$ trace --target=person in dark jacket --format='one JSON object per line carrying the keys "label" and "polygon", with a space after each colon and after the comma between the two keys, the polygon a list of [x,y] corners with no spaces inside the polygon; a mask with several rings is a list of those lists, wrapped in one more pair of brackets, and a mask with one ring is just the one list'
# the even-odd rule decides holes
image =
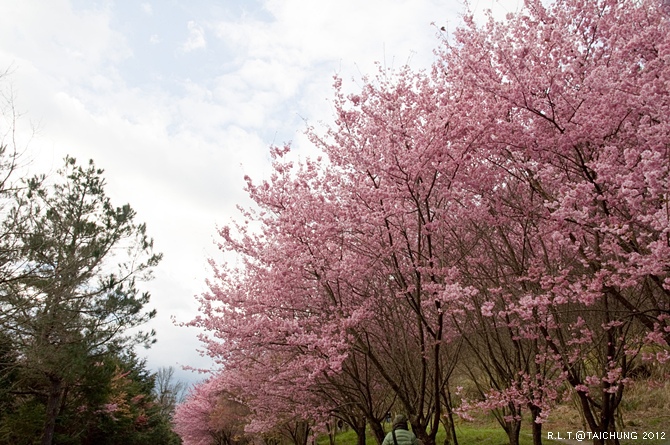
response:
{"label": "person in dark jacket", "polygon": [[408,421],[406,415],[399,414],[394,419],[392,425],[392,430],[386,436],[381,445],[421,445],[415,434],[408,430]]}

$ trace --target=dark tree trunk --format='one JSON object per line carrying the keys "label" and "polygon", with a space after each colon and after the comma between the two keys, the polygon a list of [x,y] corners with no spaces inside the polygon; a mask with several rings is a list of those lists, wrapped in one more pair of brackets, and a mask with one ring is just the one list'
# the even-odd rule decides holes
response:
{"label": "dark tree trunk", "polygon": [[505,422],[504,428],[508,436],[509,442],[510,445],[519,445],[519,440],[521,425],[521,421],[519,420],[514,419]]}
{"label": "dark tree trunk", "polygon": [[56,421],[61,403],[62,387],[62,380],[58,377],[53,376],[49,378],[51,385],[48,395],[43,432],[41,441],[41,445],[52,445],[55,429]]}
{"label": "dark tree trunk", "polygon": [[290,435],[296,445],[307,445],[309,437],[310,430],[311,428],[307,422],[297,421],[294,426],[290,431]]}
{"label": "dark tree trunk", "polygon": [[350,425],[355,432],[357,436],[357,445],[366,445],[366,419],[363,417],[359,422],[358,418],[356,421],[350,423]]}
{"label": "dark tree trunk", "polygon": [[376,419],[372,419],[368,418],[368,422],[371,429],[374,435],[376,441],[378,445],[381,445],[385,437],[385,433],[380,421]]}
{"label": "dark tree trunk", "polygon": [[334,422],[334,426],[330,421],[326,423],[329,441],[329,445],[335,445],[335,436],[337,432],[337,421]]}
{"label": "dark tree trunk", "polygon": [[435,440],[435,435],[437,428],[433,428],[430,434],[426,431],[426,425],[412,423],[412,431],[422,443],[424,445],[436,445]]}
{"label": "dark tree trunk", "polygon": [[457,436],[455,426],[453,409],[451,401],[451,393],[447,384],[446,393],[443,392],[443,396],[445,403],[446,413],[446,417],[443,423],[445,427],[445,431],[446,433],[445,438],[444,445],[458,445]]}
{"label": "dark tree trunk", "polygon": [[530,407],[531,415],[532,429],[533,445],[542,445],[542,423],[535,422],[540,414],[540,408],[533,406]]}

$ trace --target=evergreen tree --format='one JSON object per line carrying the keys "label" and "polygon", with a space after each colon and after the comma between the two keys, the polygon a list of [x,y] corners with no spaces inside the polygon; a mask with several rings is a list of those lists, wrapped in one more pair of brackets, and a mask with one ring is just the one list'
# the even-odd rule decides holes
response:
{"label": "evergreen tree", "polygon": [[92,366],[132,345],[153,343],[153,332],[138,332],[128,336],[129,329],[143,324],[155,315],[155,311],[145,311],[150,295],[137,287],[137,282],[150,278],[152,268],[160,262],[161,255],[153,253],[153,242],[147,237],[145,225],[134,223],[135,212],[128,204],[115,208],[105,193],[103,170],[96,168],[92,160],[82,168],[73,157],[68,157],[55,182],[51,185],[42,177],[30,178],[23,189],[15,194],[15,203],[5,220],[3,250],[13,252],[12,256],[4,259],[14,274],[0,289],[0,332],[12,339],[14,349],[18,351],[17,365],[21,370],[21,379],[15,383],[42,405],[44,421],[41,430],[41,444],[52,445],[57,423],[71,392],[89,379]]}

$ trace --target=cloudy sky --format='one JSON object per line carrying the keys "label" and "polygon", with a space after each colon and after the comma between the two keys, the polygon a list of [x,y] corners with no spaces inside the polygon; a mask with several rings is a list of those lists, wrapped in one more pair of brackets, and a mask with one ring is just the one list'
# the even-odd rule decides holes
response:
{"label": "cloudy sky", "polygon": [[[391,68],[408,64],[417,70],[430,67],[440,26],[452,31],[458,25],[465,6],[457,0],[0,0],[0,72],[10,71],[0,83],[1,93],[13,97],[14,106],[22,115],[17,125],[19,147],[25,147],[34,173],[56,171],[67,153],[83,161],[91,158],[107,172],[108,192],[116,205],[130,203],[165,257],[148,287],[159,316],[149,326],[157,330],[158,343],[144,354],[151,368],[188,365],[208,368],[209,361],[199,355],[195,331],[174,325],[170,317],[187,322],[198,312],[194,296],[205,290],[205,280],[210,274],[206,260],[219,254],[214,247],[216,228],[236,217],[236,204],[245,205],[244,174],[261,181],[269,173],[268,145],[291,141],[298,152],[309,154],[310,148],[303,134],[306,125],[332,122],[331,89],[334,74],[342,77],[350,90],[355,90],[363,75],[374,75],[376,62]],[[470,3],[477,12],[490,7],[502,14],[518,3],[513,0],[476,0]],[[200,377],[180,370],[179,378],[192,382]]]}

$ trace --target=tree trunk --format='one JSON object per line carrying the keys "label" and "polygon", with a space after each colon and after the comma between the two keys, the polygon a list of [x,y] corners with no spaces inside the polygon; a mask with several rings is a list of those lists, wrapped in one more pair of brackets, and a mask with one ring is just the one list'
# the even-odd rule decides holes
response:
{"label": "tree trunk", "polygon": [[509,442],[510,445],[519,445],[519,440],[521,425],[521,421],[513,419],[505,422],[505,426],[504,428],[508,436]]}
{"label": "tree trunk", "polygon": [[[603,433],[610,433],[604,443],[608,445],[619,445],[619,440],[616,434],[616,413],[619,400],[618,397],[623,391],[615,393],[609,393],[607,388],[603,390],[603,404],[600,415],[601,430]],[[623,382],[621,386],[623,389]]]}
{"label": "tree trunk", "polygon": [[45,420],[41,442],[41,445],[52,445],[56,421],[61,403],[62,385],[62,380],[56,376],[50,376],[49,378],[51,385],[48,396],[45,416]]}
{"label": "tree trunk", "polygon": [[351,423],[350,425],[355,432],[357,436],[357,445],[366,445],[366,422],[365,418],[362,418],[362,422],[356,421]]}
{"label": "tree trunk", "polygon": [[375,419],[368,418],[367,420],[374,435],[374,437],[378,445],[381,445],[385,437],[385,433],[381,423],[379,420]]}
{"label": "tree trunk", "polygon": [[309,437],[309,433],[311,428],[307,422],[301,421],[296,421],[293,426],[294,428],[290,430],[290,435],[296,445],[307,445]]}
{"label": "tree trunk", "polygon": [[445,402],[445,406],[447,415],[443,422],[445,429],[446,434],[445,436],[444,445],[458,445],[457,437],[454,420],[454,416],[453,409],[451,401],[451,393],[447,384],[446,395],[443,391],[443,397]]}
{"label": "tree trunk", "polygon": [[366,445],[366,434],[365,429],[360,430],[362,431],[356,431],[357,435],[357,445]]}
{"label": "tree trunk", "polygon": [[533,445],[542,445],[542,423],[535,422],[540,414],[540,408],[533,406],[530,407],[531,415],[532,429]]}
{"label": "tree trunk", "polygon": [[[435,445],[435,431],[430,434],[426,431],[426,426],[424,425],[412,423],[412,431],[416,436],[421,441],[423,445]],[[436,428],[432,429],[436,430]]]}
{"label": "tree trunk", "polygon": [[329,422],[326,422],[326,424],[328,435],[329,441],[329,445],[335,445],[335,436],[337,432],[337,421],[334,422],[335,425],[333,425],[330,420]]}
{"label": "tree trunk", "polygon": [[[582,406],[582,413],[591,431],[599,433],[597,437],[593,439],[594,445],[619,445],[619,441],[616,437],[616,426],[615,422],[616,406],[611,399],[612,395],[603,391],[603,403],[601,407],[596,407],[596,412],[599,408],[599,418],[597,421],[593,412],[591,403],[588,399],[585,394],[581,392],[577,392]],[[600,439],[606,433],[612,433],[613,437],[611,440],[608,435],[607,440]]]}

